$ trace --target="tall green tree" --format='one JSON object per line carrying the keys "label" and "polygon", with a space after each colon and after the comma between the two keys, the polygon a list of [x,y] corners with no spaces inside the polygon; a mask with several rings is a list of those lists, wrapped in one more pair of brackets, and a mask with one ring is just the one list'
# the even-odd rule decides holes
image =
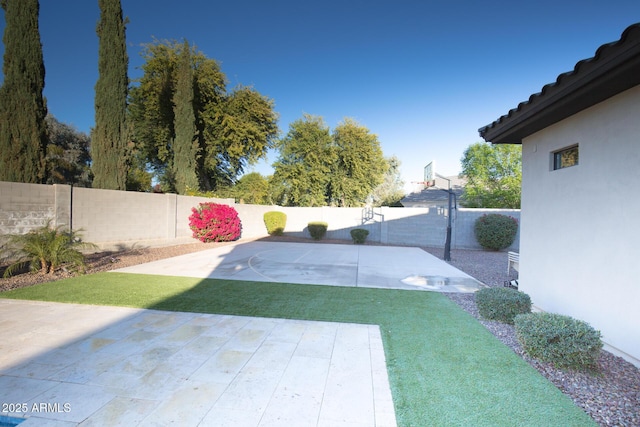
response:
{"label": "tall green tree", "polygon": [[96,30],[99,40],[99,55],[98,64],[99,76],[95,88],[95,127],[92,133],[92,168],[94,175],[93,187],[97,188],[121,190],[126,190],[129,151],[126,118],[127,112],[128,76],[128,58],[126,49],[125,28],[120,0],[98,0],[101,13]]}
{"label": "tall green tree", "polygon": [[49,141],[47,148],[47,158],[48,177],[46,183],[51,184],[71,184],[82,187],[91,187],[92,177],[90,167],[91,162],[90,151],[90,145],[91,141],[88,135],[67,124],[59,122],[53,115],[49,114],[46,117],[46,123],[48,131]]}
{"label": "tall green tree", "polygon": [[522,169],[521,145],[501,144],[493,145],[483,142],[479,142],[470,145],[465,151],[461,160],[462,168],[462,173],[467,179],[461,203],[466,207],[499,208],[507,208],[516,209],[520,208]]}
{"label": "tall green tree", "polygon": [[[197,174],[201,191],[216,191],[220,188],[230,186],[247,166],[266,156],[268,149],[274,147],[278,133],[277,118],[272,101],[251,88],[240,87],[228,93],[226,78],[217,62],[190,46],[191,67],[193,74],[193,109],[195,124],[195,136],[198,148],[197,165]],[[145,62],[142,67],[143,75],[131,90],[130,103],[130,117],[134,125],[134,142],[168,192],[175,190],[172,164],[174,160],[176,131],[175,126],[174,95],[177,89],[179,59],[185,46],[171,41],[155,41],[144,46],[142,54]]]}
{"label": "tall green tree", "polygon": [[39,0],[0,0],[0,5],[4,10],[6,24],[3,39],[5,47],[3,68],[4,82],[0,90],[0,181],[7,181],[31,183],[44,183],[46,179],[46,158],[47,136],[45,120],[47,109],[43,95],[45,71],[38,24],[39,14]]}
{"label": "tall green tree", "polygon": [[332,133],[321,117],[304,114],[303,118],[291,123],[289,132],[280,142],[278,159],[274,164],[274,174],[269,181],[271,193],[275,203],[292,206],[321,206],[325,205],[344,206],[363,206],[369,201],[374,189],[383,181],[388,165],[384,158],[377,136],[351,119],[345,119]]}
{"label": "tall green tree", "polygon": [[373,198],[373,205],[378,206],[399,206],[399,202],[405,195],[404,186],[404,182],[401,177],[400,167],[401,163],[399,159],[395,155],[385,159],[388,166],[387,171],[384,175],[382,183],[375,188],[372,194]]}
{"label": "tall green tree", "polygon": [[333,139],[336,155],[336,159],[331,171],[330,197],[332,204],[345,207],[365,205],[372,192],[382,181],[388,166],[384,158],[377,136],[373,134],[365,127],[360,125],[352,119],[347,118],[333,130]]}
{"label": "tall green tree", "polygon": [[204,123],[204,148],[205,152],[203,170],[205,177],[209,177],[210,182],[204,182],[206,187],[215,187],[216,180],[226,183],[234,181],[238,176],[242,174],[247,166],[255,163],[266,156],[267,150],[275,147],[279,130],[277,123],[278,117],[274,110],[274,104],[272,100],[262,95],[254,89],[249,87],[240,86],[224,96],[221,104],[216,108],[207,109],[202,116]]}
{"label": "tall green tree", "polygon": [[265,205],[270,204],[269,189],[268,181],[259,172],[252,172],[242,176],[238,181],[233,188],[234,192],[234,197],[241,203]]}
{"label": "tall green tree", "polygon": [[193,104],[194,96],[193,73],[191,65],[190,49],[187,41],[185,40],[179,59],[177,69],[176,88],[173,99],[174,108],[175,134],[173,164],[173,175],[175,179],[175,186],[178,193],[183,194],[188,188],[199,189],[197,163],[200,151],[196,137],[195,118]]}
{"label": "tall green tree", "polygon": [[337,158],[330,130],[321,117],[306,115],[290,124],[289,132],[281,141],[279,147],[280,154],[278,159],[274,164],[274,174],[272,180],[272,187],[281,190],[276,196],[276,202],[281,205],[292,206],[323,206],[328,204],[332,170]]}

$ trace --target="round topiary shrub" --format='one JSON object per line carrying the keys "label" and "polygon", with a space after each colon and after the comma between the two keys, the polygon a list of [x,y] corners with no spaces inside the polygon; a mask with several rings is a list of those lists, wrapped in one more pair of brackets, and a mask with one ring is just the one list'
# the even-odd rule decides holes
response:
{"label": "round topiary shrub", "polygon": [[353,229],[349,232],[352,238],[354,244],[364,244],[366,239],[369,234],[369,231],[365,229]]}
{"label": "round topiary shrub", "polygon": [[193,237],[203,242],[223,242],[236,240],[240,237],[242,228],[240,219],[237,212],[234,208],[226,205],[208,202],[204,203],[200,203],[198,208],[192,208],[192,213],[189,218],[189,226],[193,233]]}
{"label": "round topiary shrub", "polygon": [[510,324],[514,324],[514,319],[517,315],[522,314],[530,313],[531,309],[531,300],[529,295],[511,288],[497,287],[492,288],[484,288],[475,293],[476,304],[480,314],[484,318]]}
{"label": "round topiary shrub", "polygon": [[602,347],[601,334],[585,322],[563,315],[548,313],[531,313],[517,316],[514,323],[517,337],[525,352],[532,357],[551,363],[560,368],[569,368],[579,370],[595,370]]}
{"label": "round topiary shrub", "polygon": [[485,214],[476,220],[474,228],[476,238],[479,244],[484,248],[492,250],[500,250],[508,247],[514,242],[518,227],[518,223],[516,219],[509,216],[498,214]]}
{"label": "round topiary shrub", "polygon": [[276,211],[267,212],[263,215],[263,219],[269,235],[281,236],[285,230],[287,216],[284,212]]}
{"label": "round topiary shrub", "polygon": [[308,229],[311,236],[314,240],[321,240],[325,236],[328,226],[327,222],[308,222]]}

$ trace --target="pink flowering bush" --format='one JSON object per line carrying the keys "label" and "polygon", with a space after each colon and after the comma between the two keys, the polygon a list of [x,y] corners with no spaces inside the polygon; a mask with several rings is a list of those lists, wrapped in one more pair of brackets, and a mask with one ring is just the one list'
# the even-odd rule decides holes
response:
{"label": "pink flowering bush", "polygon": [[226,205],[207,202],[200,204],[198,208],[192,208],[192,213],[189,218],[189,226],[193,233],[193,237],[203,242],[220,242],[233,241],[240,238],[242,228],[240,219],[237,212],[234,208]]}

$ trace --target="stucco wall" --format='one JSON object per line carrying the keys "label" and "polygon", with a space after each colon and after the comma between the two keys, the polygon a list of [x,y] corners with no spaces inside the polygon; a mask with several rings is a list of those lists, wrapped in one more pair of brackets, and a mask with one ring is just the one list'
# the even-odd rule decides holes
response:
{"label": "stucco wall", "polygon": [[[535,305],[543,310],[569,315],[586,321],[602,332],[606,343],[634,358],[636,364],[640,359],[640,309],[640,264],[638,260],[640,237],[640,201],[638,197],[640,186],[640,86],[638,86],[534,134],[523,141],[523,176],[520,266],[520,289],[530,295]],[[579,143],[579,165],[552,171],[551,152]]]}

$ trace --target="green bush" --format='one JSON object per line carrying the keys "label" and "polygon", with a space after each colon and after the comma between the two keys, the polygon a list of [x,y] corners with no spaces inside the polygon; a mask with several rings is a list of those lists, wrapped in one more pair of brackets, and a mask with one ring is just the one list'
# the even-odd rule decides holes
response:
{"label": "green bush", "polygon": [[314,240],[321,240],[325,236],[328,226],[327,222],[308,222],[308,229],[311,236]]}
{"label": "green bush", "polygon": [[47,225],[21,235],[5,235],[7,242],[2,248],[7,253],[6,258],[13,261],[5,270],[3,276],[9,277],[27,267],[34,272],[39,271],[46,274],[53,274],[64,265],[69,265],[71,269],[84,273],[86,267],[84,254],[79,250],[95,249],[96,245],[81,240],[81,235],[76,231],[63,230],[62,227],[52,227],[48,221]]}
{"label": "green bush", "polygon": [[485,318],[490,320],[494,320],[510,324],[514,324],[514,318],[520,314],[530,313],[531,309],[531,300],[529,295],[511,288],[498,287],[492,288],[484,288],[475,293],[476,302],[480,315]]}
{"label": "green bush", "polygon": [[476,220],[474,227],[475,235],[478,242],[483,248],[494,250],[500,250],[508,247],[514,242],[518,227],[518,223],[516,219],[509,216],[498,214],[485,214]]}
{"label": "green bush", "polygon": [[283,234],[286,224],[287,217],[285,213],[278,211],[270,211],[265,213],[263,217],[266,228],[269,235],[281,236]]}
{"label": "green bush", "polygon": [[548,313],[531,313],[515,317],[515,328],[518,339],[526,353],[533,357],[543,361],[552,363],[558,368],[570,368],[578,370],[595,370],[602,345],[601,334],[584,321],[577,320],[568,316]]}
{"label": "green bush", "polygon": [[369,231],[365,229],[353,229],[349,232],[352,238],[354,244],[364,244],[366,239],[369,234]]}

